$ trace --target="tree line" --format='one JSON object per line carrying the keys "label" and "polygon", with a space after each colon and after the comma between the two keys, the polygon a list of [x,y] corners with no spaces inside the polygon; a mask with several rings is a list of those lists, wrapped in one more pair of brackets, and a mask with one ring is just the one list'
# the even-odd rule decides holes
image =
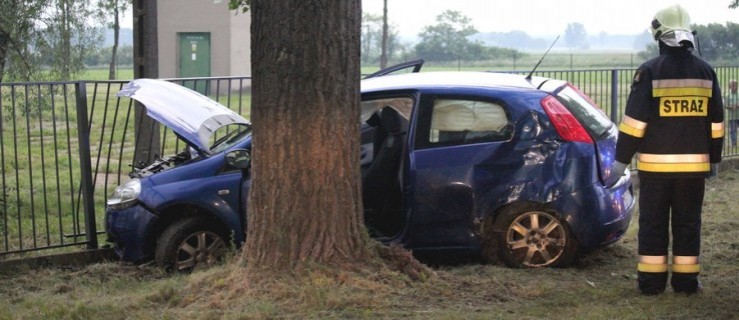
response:
{"label": "tree line", "polygon": [[[0,0],[0,65],[0,81],[59,80],[68,80],[81,73],[86,67],[85,62],[91,53],[100,47],[102,37],[100,25],[104,25],[114,30],[115,41],[107,60],[112,70],[116,64],[118,32],[120,30],[119,15],[130,6],[130,0]],[[109,73],[114,76],[114,69]]]}

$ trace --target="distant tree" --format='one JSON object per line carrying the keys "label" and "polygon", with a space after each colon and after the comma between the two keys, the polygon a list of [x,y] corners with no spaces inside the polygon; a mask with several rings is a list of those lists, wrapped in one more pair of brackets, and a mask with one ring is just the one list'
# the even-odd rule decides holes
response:
{"label": "distant tree", "polygon": [[633,48],[638,50],[642,50],[644,49],[651,44],[654,44],[655,42],[652,35],[650,31],[646,30],[645,31],[635,38],[634,41]]}
{"label": "distant tree", "polygon": [[52,2],[52,6],[42,15],[40,32],[40,38],[35,40],[34,49],[40,57],[48,58],[49,74],[52,79],[69,80],[84,70],[84,56],[86,52],[93,50],[102,41],[102,36],[90,22],[93,12],[93,8],[89,6],[88,0],[57,0]]}
{"label": "distant tree", "polygon": [[382,32],[381,43],[380,69],[383,69],[387,67],[388,57],[388,52],[389,30],[388,18],[387,7],[387,0],[383,0]]}
{"label": "distant tree", "polygon": [[463,15],[459,11],[447,10],[436,17],[437,24],[424,27],[423,31],[419,34],[421,41],[415,46],[416,54],[420,57],[430,60],[439,61],[472,60],[478,60],[487,56],[487,49],[478,41],[473,41],[468,38],[478,32],[471,23],[471,19]]}
{"label": "distant tree", "polygon": [[34,62],[32,51],[32,40],[37,38],[37,32],[36,23],[48,5],[45,1],[0,0],[0,44],[0,83],[6,78],[23,80],[30,79],[35,72],[39,69],[39,65]]}
{"label": "distant tree", "polygon": [[714,23],[706,25],[695,25],[693,26],[696,31],[700,47],[700,53],[705,59],[715,63],[735,63],[739,57],[739,45],[736,43],[739,38],[739,24],[728,21],[725,25]]}
{"label": "distant tree", "polygon": [[574,49],[583,49],[588,47],[587,39],[587,33],[584,27],[581,23],[569,23],[566,28],[564,37],[565,43],[569,48]]}
{"label": "distant tree", "polygon": [[84,70],[85,53],[93,50],[101,38],[90,22],[91,12],[88,1],[78,0],[56,0],[52,1],[36,0],[0,0],[0,56],[0,79],[4,80],[9,75],[12,82],[42,78],[41,67],[48,67],[48,72],[45,72],[43,78],[50,78],[56,80],[67,80]]}
{"label": "distant tree", "polygon": [[516,49],[546,49],[548,45],[547,41],[537,38],[533,38],[523,31],[518,30],[514,30],[503,33],[498,32],[486,33],[478,33],[470,38],[480,40],[484,45]]}
{"label": "distant tree", "polygon": [[[101,21],[107,22],[108,26],[113,29],[113,45],[110,52],[109,69],[109,79],[113,81],[116,77],[116,70],[120,31],[120,13],[126,11],[131,4],[131,0],[99,0],[96,13]],[[113,22],[109,22],[111,17]]]}
{"label": "distant tree", "polygon": [[739,0],[732,0],[730,4],[729,3],[729,8],[732,9],[737,9],[735,8],[739,7]]}
{"label": "distant tree", "polygon": [[[739,24],[728,21],[725,25],[714,23],[706,25],[694,25],[692,26],[696,33],[697,44],[699,50],[694,50],[693,53],[715,64],[735,64],[739,57],[739,46],[736,39],[739,39]],[[649,58],[659,55],[658,43],[654,41],[643,51],[639,52],[639,56],[643,58]]]}
{"label": "distant tree", "polygon": [[[362,17],[361,46],[361,60],[362,64],[367,65],[381,63],[383,35],[383,19],[381,16],[364,13]],[[386,56],[388,60],[392,60],[397,59],[400,54],[405,50],[404,45],[400,43],[396,27],[392,25],[388,25],[386,51]]]}

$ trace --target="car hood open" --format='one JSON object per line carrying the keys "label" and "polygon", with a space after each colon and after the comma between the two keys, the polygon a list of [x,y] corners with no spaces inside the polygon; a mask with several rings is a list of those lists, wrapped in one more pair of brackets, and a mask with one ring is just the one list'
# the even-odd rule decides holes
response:
{"label": "car hood open", "polygon": [[224,126],[232,124],[240,124],[249,125],[249,121],[217,102],[195,91],[168,81],[152,79],[136,79],[125,85],[118,93],[117,97],[128,97],[134,99],[144,105],[147,111],[147,115],[171,129],[183,139],[194,147],[206,153],[210,153],[210,140],[213,132]]}

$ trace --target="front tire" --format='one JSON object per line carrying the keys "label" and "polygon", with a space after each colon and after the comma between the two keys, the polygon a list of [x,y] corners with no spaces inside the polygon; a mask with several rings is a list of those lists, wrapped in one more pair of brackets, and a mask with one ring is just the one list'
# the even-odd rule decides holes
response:
{"label": "front tire", "polygon": [[157,241],[155,253],[155,261],[157,265],[168,270],[188,272],[201,267],[210,266],[218,262],[225,256],[227,249],[224,232],[214,224],[203,218],[197,217],[189,217],[175,222],[166,228]]}
{"label": "front tire", "polygon": [[564,222],[558,219],[557,215],[539,208],[523,208],[516,210],[508,210],[501,213],[495,224],[495,235],[498,255],[505,264],[511,267],[526,267],[530,268],[547,267],[565,267],[570,265],[574,258],[577,244],[568,227]]}

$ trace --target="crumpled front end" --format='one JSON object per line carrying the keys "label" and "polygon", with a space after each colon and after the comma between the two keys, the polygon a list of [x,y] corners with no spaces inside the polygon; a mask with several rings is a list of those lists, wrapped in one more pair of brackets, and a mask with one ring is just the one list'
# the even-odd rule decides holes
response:
{"label": "crumpled front end", "polygon": [[[155,231],[154,227],[159,217],[140,205],[136,205],[120,210],[106,209],[105,224],[105,228],[109,243],[113,243],[114,250],[121,260],[137,263],[147,260],[153,256],[155,243],[154,239]],[[142,241],[142,239],[149,239],[152,241]]]}

